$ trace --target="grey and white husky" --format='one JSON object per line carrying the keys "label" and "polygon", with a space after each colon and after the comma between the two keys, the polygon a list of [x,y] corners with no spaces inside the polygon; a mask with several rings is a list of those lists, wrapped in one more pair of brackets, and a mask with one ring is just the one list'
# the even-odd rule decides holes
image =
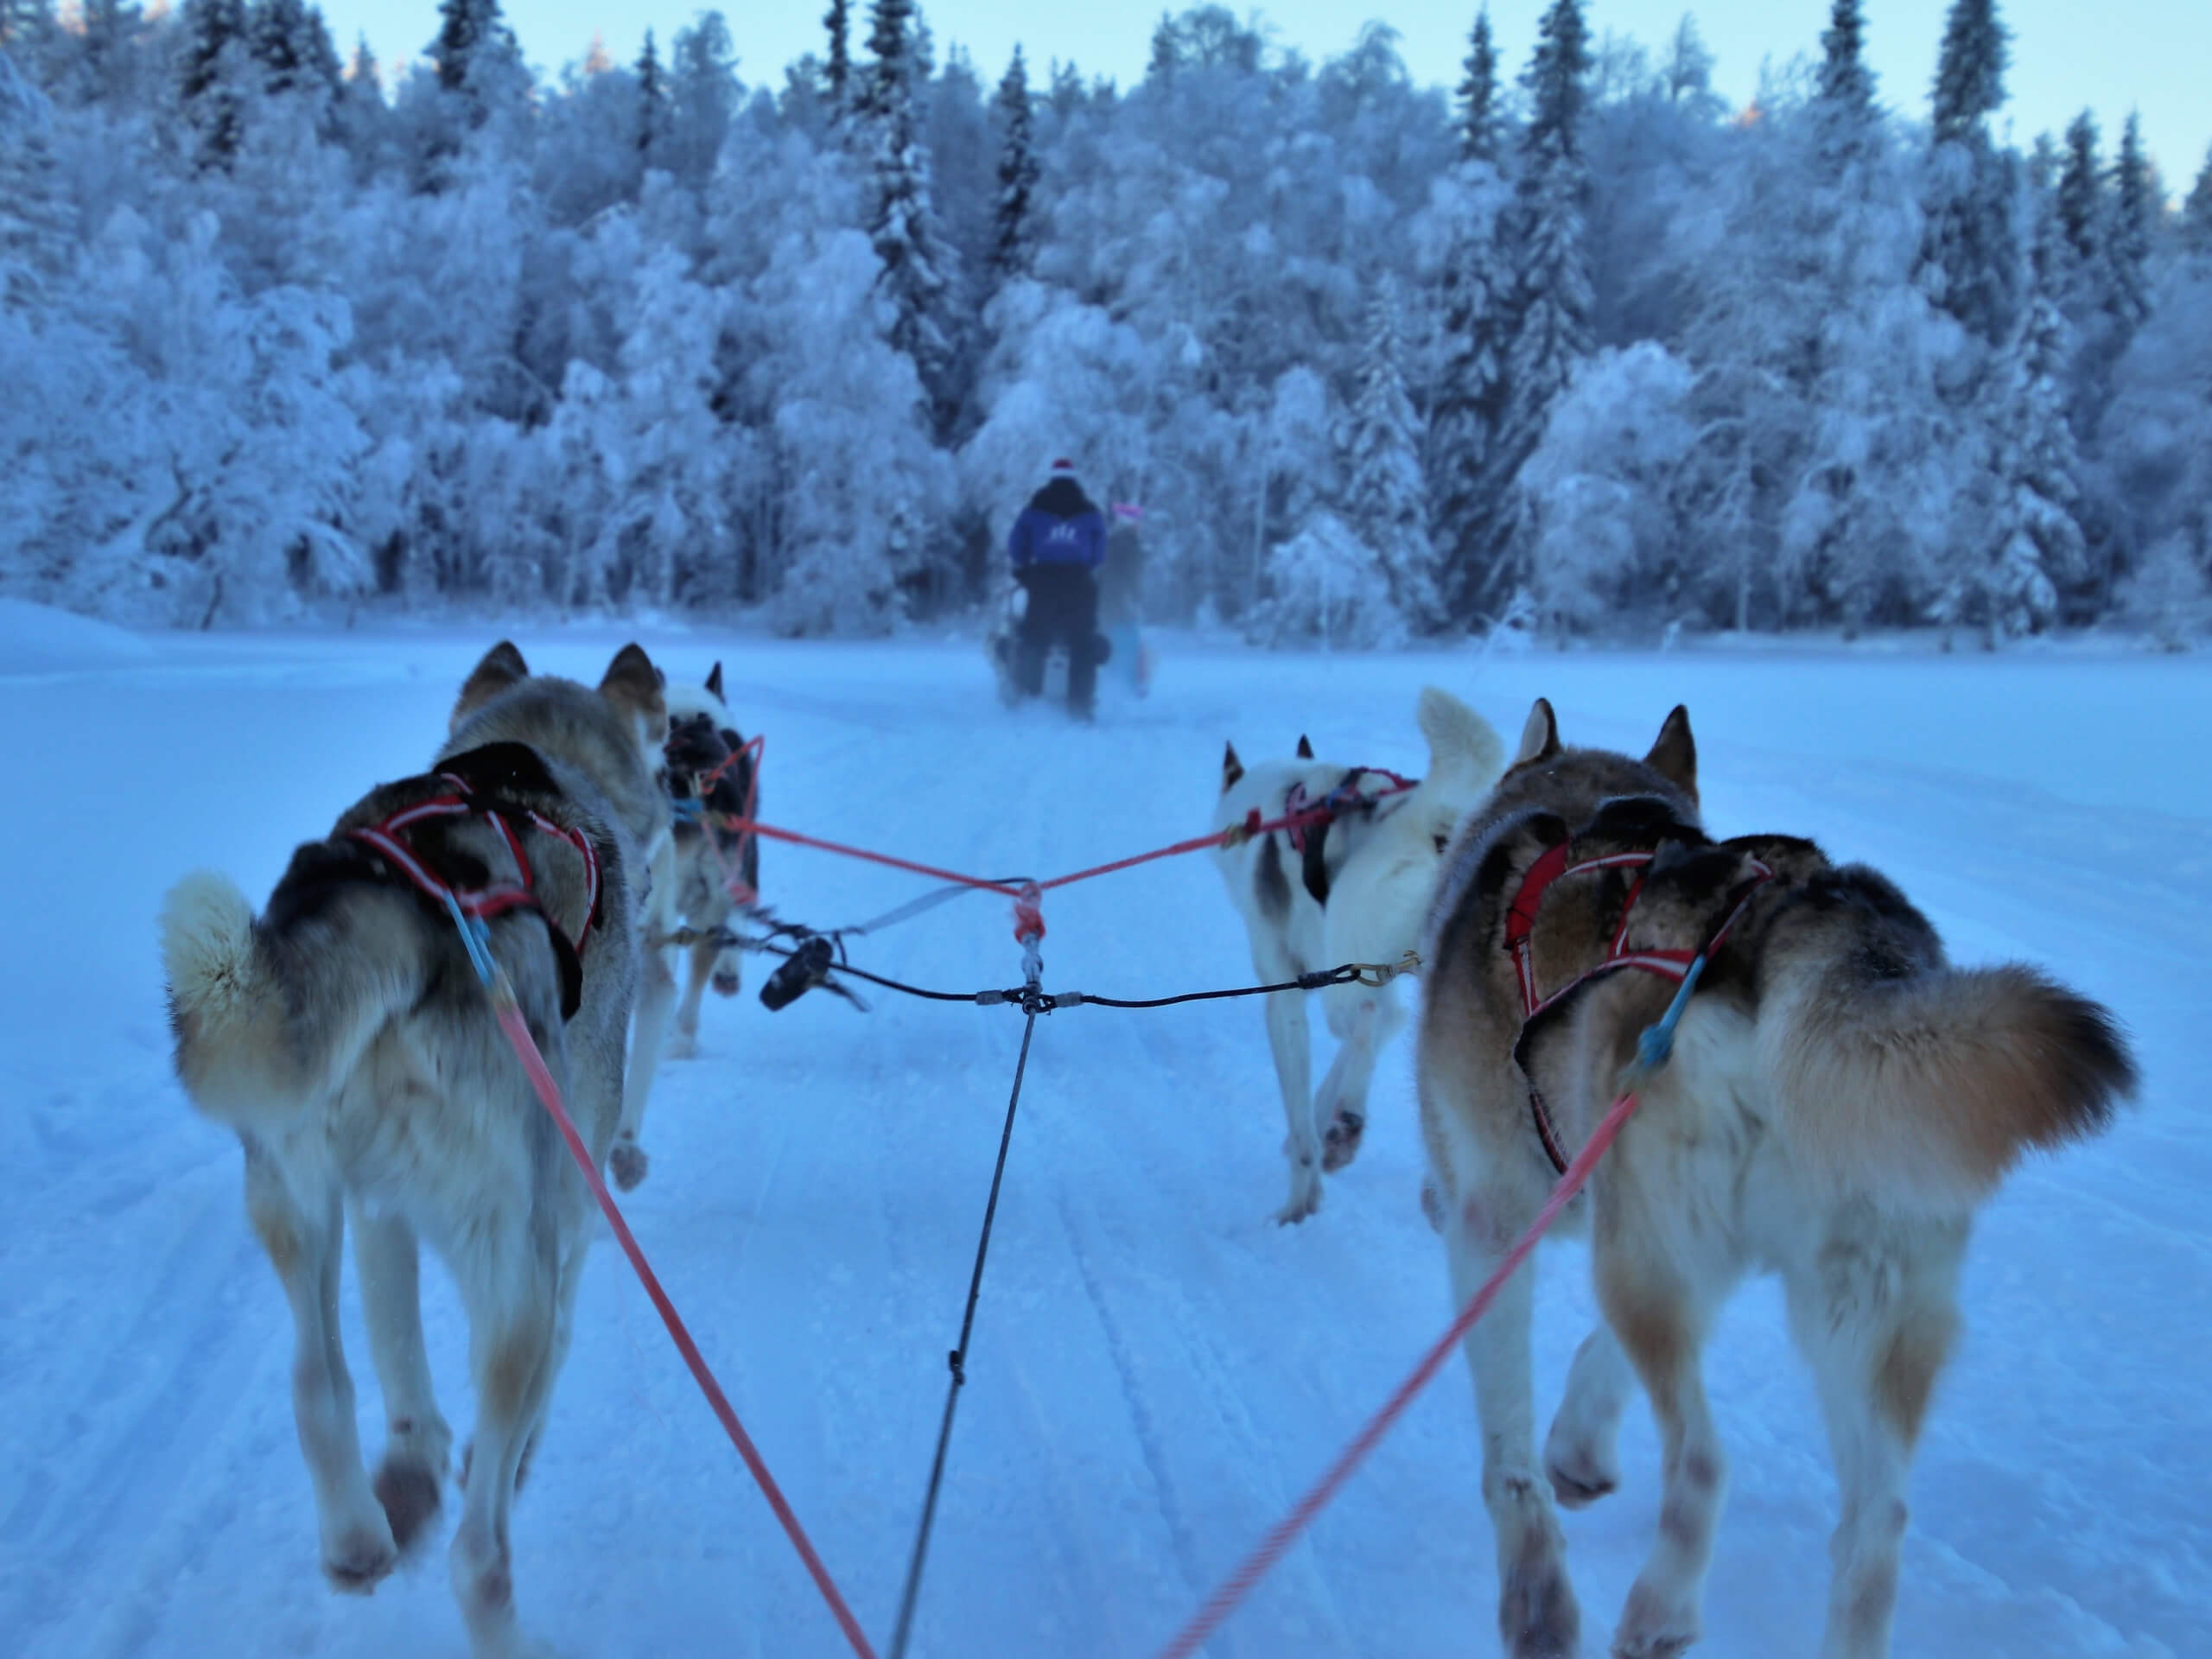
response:
{"label": "grey and white husky", "polygon": [[[461,690],[448,740],[425,775],[378,786],[343,815],[328,837],[301,846],[260,915],[227,876],[197,873],[171,891],[160,924],[180,1079],[198,1109],[236,1131],[245,1147],[246,1211],[289,1300],[296,1328],[293,1384],[296,1426],[319,1515],[322,1570],[339,1589],[367,1592],[420,1540],[440,1508],[452,1435],[432,1394],[417,1297],[418,1237],[449,1264],[469,1318],[477,1417],[450,1576],[477,1656],[520,1652],[507,1522],[566,1351],[594,1214],[588,1188],[503,1035],[438,887],[449,888],[487,918],[488,941],[592,1156],[605,1160],[621,1112],[625,1044],[639,971],[635,878],[669,835],[669,804],[654,776],[668,727],[658,674],[642,649],[626,645],[596,688],[530,673],[518,651],[504,642],[481,661]],[[373,1480],[364,1468],[337,1318],[340,1255],[348,1211],[388,1440]]]}

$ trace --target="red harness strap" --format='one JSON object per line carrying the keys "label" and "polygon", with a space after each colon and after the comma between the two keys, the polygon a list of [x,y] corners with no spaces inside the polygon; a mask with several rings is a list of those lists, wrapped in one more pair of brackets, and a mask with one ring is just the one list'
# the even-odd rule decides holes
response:
{"label": "red harness strap", "polygon": [[[1752,894],[1775,874],[1763,861],[1750,860],[1752,875],[1720,924],[1699,949],[1624,950],[1624,939],[1654,853],[1647,851],[1624,852],[1569,864],[1569,844],[1562,842],[1548,849],[1528,870],[1507,913],[1503,947],[1514,958],[1523,1004],[1523,1027],[1588,982],[1621,969],[1642,970],[1679,983],[1688,976],[1693,963],[1717,950],[1739,918]],[[1623,905],[1621,918],[1604,958],[1547,996],[1540,993],[1533,961],[1533,931],[1542,898],[1554,883],[1564,876],[1613,868],[1637,870]],[[1570,1164],[1549,1109],[1533,1078],[1527,1081],[1532,1118],[1546,1154],[1558,1173],[1564,1174]]]}
{"label": "red harness strap", "polygon": [[[421,891],[442,903],[449,898],[467,916],[486,919],[518,907],[540,907],[531,866],[516,832],[501,812],[488,803],[476,798],[467,781],[448,772],[438,775],[457,792],[438,796],[402,810],[377,823],[347,830],[347,835],[376,850]],[[455,888],[415,854],[406,833],[412,826],[432,818],[474,816],[483,817],[496,829],[506,842],[519,873],[519,880],[498,880],[478,888]],[[532,810],[524,810],[532,828],[569,843],[583,861],[588,902],[585,916],[571,944],[580,961],[600,910],[601,877],[598,857],[587,834],[557,824]]]}
{"label": "red harness strap", "polygon": [[[1309,828],[1317,823],[1325,825],[1356,801],[1369,805],[1389,797],[1408,792],[1418,786],[1418,779],[1408,779],[1382,768],[1355,767],[1334,789],[1317,800],[1308,798],[1303,782],[1294,782],[1286,795],[1281,813],[1288,821],[1284,829],[1291,850],[1303,854]],[[1389,786],[1370,796],[1361,793],[1360,781],[1370,776],[1389,779]]]}

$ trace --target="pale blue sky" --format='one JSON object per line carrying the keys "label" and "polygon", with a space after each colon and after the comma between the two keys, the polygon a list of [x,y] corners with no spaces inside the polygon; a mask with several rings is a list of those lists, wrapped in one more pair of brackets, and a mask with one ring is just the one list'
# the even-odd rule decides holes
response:
{"label": "pale blue sky", "polygon": [[[2147,146],[2176,196],[2185,193],[2212,141],[2212,0],[1999,0],[2000,16],[2014,33],[2003,116],[2023,146],[2040,130],[2057,133],[2083,105],[2094,109],[2109,150],[2129,110],[2139,110]],[[964,45],[988,83],[996,79],[1018,40],[1039,80],[1051,59],[1071,60],[1087,74],[1112,74],[1125,87],[1141,78],[1160,3],[1021,3],[1017,0],[925,0],[924,10],[941,48]],[[1688,9],[1716,59],[1715,86],[1734,104],[1749,99],[1764,59],[1816,53],[1828,0],[1591,0],[1586,14],[1594,32],[1618,31],[1657,48]],[[1401,51],[1417,81],[1454,85],[1478,0],[1275,0],[1260,9],[1281,44],[1298,48],[1316,62],[1346,48],[1366,19],[1379,16],[1401,31]],[[633,60],[650,26],[663,42],[701,9],[693,0],[505,0],[507,14],[530,63],[550,72],[585,57],[595,33],[617,60]],[[1945,7],[1939,0],[1866,0],[1868,54],[1885,104],[1916,116],[1924,115]],[[823,0],[727,1],[725,11],[747,84],[781,86],[785,65],[822,45]],[[364,31],[385,67],[420,54],[436,31],[435,0],[322,0],[342,52]],[[1541,0],[1492,0],[1489,10],[1505,64],[1516,73],[1532,47]],[[854,49],[866,38],[866,0],[855,0]]]}

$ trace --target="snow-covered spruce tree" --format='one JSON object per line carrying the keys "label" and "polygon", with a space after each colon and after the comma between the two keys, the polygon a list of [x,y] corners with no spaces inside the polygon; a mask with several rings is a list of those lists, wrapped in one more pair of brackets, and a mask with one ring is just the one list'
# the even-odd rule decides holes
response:
{"label": "snow-covered spruce tree", "polygon": [[2020,257],[2012,219],[2015,188],[2009,157],[1994,148],[1987,120],[2004,103],[2008,33],[1998,19],[1995,0],[1951,0],[1933,93],[1933,118],[1924,203],[1926,230],[1920,275],[1931,299],[1976,337],[1994,346],[2010,337],[2018,304]]}
{"label": "snow-covered spruce tree", "polygon": [[1592,348],[1592,287],[1584,239],[1584,210],[1589,180],[1578,135],[1586,99],[1584,78],[1591,64],[1587,30],[1578,0],[1554,0],[1540,23],[1540,42],[1522,81],[1530,98],[1530,118],[1522,136],[1512,220],[1516,287],[1512,332],[1505,352],[1503,395],[1488,470],[1492,520],[1479,570],[1465,572],[1475,605],[1502,603],[1525,577],[1534,543],[1515,491],[1519,470],[1541,442],[1552,404]]}
{"label": "snow-covered spruce tree", "polygon": [[999,86],[993,106],[1001,138],[989,268],[993,287],[1028,274],[1037,249],[1033,196],[1040,172],[1034,149],[1032,108],[1022,51],[1018,44]]}
{"label": "snow-covered spruce tree", "polygon": [[699,12],[691,24],[677,31],[672,40],[668,77],[668,130],[661,153],[655,162],[695,189],[703,189],[711,177],[738,106],[741,91],[735,74],[736,53],[722,13],[710,10]]}
{"label": "snow-covered spruce tree", "polygon": [[2069,124],[2064,136],[2064,156],[2056,190],[2055,207],[2056,232],[2061,239],[2062,281],[2069,283],[2082,273],[2097,271],[2106,229],[2102,171],[2097,154],[2098,133],[2092,112],[2085,108]]}
{"label": "snow-covered spruce tree", "polygon": [[636,145],[642,161],[647,168],[659,164],[666,149],[670,124],[669,101],[660,67],[653,31],[648,29],[635,70],[639,116]]}
{"label": "snow-covered spruce tree", "polygon": [[2149,273],[2151,243],[2158,210],[2148,161],[2141,147],[2139,117],[2132,111],[2123,127],[2121,143],[2113,165],[2111,223],[2107,251],[2110,270],[2110,302],[2116,320],[2124,330],[2133,330],[2150,312]]}
{"label": "snow-covered spruce tree", "polygon": [[1491,520],[1490,461],[1504,384],[1504,352],[1515,282],[1507,261],[1508,192],[1500,174],[1496,59],[1486,10],[1477,14],[1459,93],[1460,162],[1446,185],[1452,230],[1434,305],[1437,325],[1435,380],[1429,397],[1428,489],[1440,602],[1450,615],[1465,620],[1473,612]]}
{"label": "snow-covered spruce tree", "polygon": [[226,168],[235,156],[242,138],[251,81],[248,19],[244,0],[189,0],[184,16],[186,39],[179,56],[179,92],[184,119],[194,136],[194,162],[201,170]]}
{"label": "snow-covered spruce tree", "polygon": [[42,312],[72,256],[72,234],[51,143],[53,119],[52,105],[14,62],[11,52],[0,51],[0,309],[28,315]]}
{"label": "snow-covered spruce tree", "polygon": [[1248,613],[1244,631],[1253,642],[1274,647],[1319,644],[1323,648],[1367,649],[1399,645],[1404,637],[1404,624],[1392,600],[1389,579],[1376,550],[1334,514],[1316,512],[1294,536],[1270,549],[1264,562],[1268,594]]}
{"label": "snow-covered spruce tree", "polygon": [[2185,250],[2200,257],[2212,255],[2212,149],[2209,152],[2183,205],[2180,222],[2180,236]]}
{"label": "snow-covered spruce tree", "polygon": [[963,406],[960,330],[953,311],[957,274],[954,252],[940,233],[932,201],[931,155],[921,134],[913,83],[910,0],[876,0],[870,44],[874,59],[865,76],[861,127],[872,186],[868,233],[882,270],[880,285],[892,308],[887,337],[893,348],[912,359],[929,401],[932,429],[942,441],[950,435]]}
{"label": "snow-covered spruce tree", "polygon": [[497,0],[440,0],[441,29],[430,48],[441,88],[463,100],[467,124],[473,128],[483,126],[489,118],[495,103],[502,101],[509,82],[521,72],[518,46]]}
{"label": "snow-covered spruce tree", "polygon": [[1880,141],[1878,113],[1874,105],[1874,78],[1864,62],[1864,25],[1859,0],[1833,0],[1829,25],[1821,36],[1823,52],[1812,103],[1816,155],[1827,183],[1840,185],[1848,169],[1866,162]]}
{"label": "snow-covered spruce tree", "polygon": [[1469,54],[1463,65],[1463,78],[1457,90],[1460,161],[1496,163],[1497,156],[1497,56],[1485,5],[1478,14],[1471,30]]}
{"label": "snow-covered spruce tree", "polygon": [[1961,504],[1955,550],[1960,561],[1930,608],[1931,620],[1980,626],[1986,643],[2044,631],[2059,620],[2063,592],[2083,587],[2090,575],[2088,541],[2077,516],[2079,461],[2063,385],[2069,353],[2069,325],[2038,280],[2031,289],[2019,327],[1982,390],[1980,425],[1989,453],[1983,489],[1969,491]]}
{"label": "snow-covered spruce tree", "polygon": [[1346,480],[1342,505],[1349,526],[1379,555],[1394,607],[1409,626],[1426,632],[1442,622],[1421,463],[1421,425],[1405,387],[1400,301],[1395,283],[1385,279],[1371,299],[1355,394],[1349,412],[1344,439]]}
{"label": "snow-covered spruce tree", "polygon": [[833,119],[847,112],[851,87],[849,47],[849,0],[831,0],[823,20],[828,38],[823,72],[823,93]]}

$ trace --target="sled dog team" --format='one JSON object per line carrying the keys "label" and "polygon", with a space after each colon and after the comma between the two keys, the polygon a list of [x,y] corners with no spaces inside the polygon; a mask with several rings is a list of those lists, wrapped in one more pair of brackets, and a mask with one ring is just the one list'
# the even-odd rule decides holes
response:
{"label": "sled dog team", "polygon": [[[1675,709],[1643,757],[1564,745],[1550,704],[1535,703],[1514,753],[1460,700],[1431,687],[1416,710],[1430,765],[1419,780],[1313,756],[1247,766],[1225,751],[1216,828],[1287,823],[1229,838],[1215,856],[1268,982],[1346,963],[1419,962],[1415,1071],[1428,1171],[1421,1198],[1461,1299],[1496,1268],[1617,1095],[1640,1038],[1703,957],[1667,1065],[1640,1080],[1640,1105],[1557,1228],[1587,1236],[1603,1321],[1583,1342],[1538,1461],[1529,1369],[1535,1272],[1519,1272],[1467,1338],[1497,1560],[1500,1636],[1512,1659],[1569,1659],[1582,1649],[1556,1507],[1588,1504],[1618,1484],[1618,1426],[1639,1384],[1662,1433],[1658,1532],[1611,1638],[1618,1659],[1662,1659],[1694,1642],[1726,1469],[1699,1359],[1720,1304],[1748,1273],[1777,1274],[1828,1425],[1841,1501],[1823,1659],[1887,1654],[1912,1447],[1959,1321],[1956,1287],[1974,1213],[2023,1153],[2096,1134],[2136,1080],[2113,1016],[2028,966],[1952,967],[1933,928],[1890,880],[1788,834],[1713,838],[1700,823],[1697,756],[1687,710]],[[474,1653],[519,1654],[508,1526],[569,1343],[593,1207],[585,1184],[490,1015],[453,914],[477,917],[592,1154],[627,1190],[647,1173],[639,1133],[658,1058],[693,1050],[703,988],[739,988],[728,919],[758,891],[757,843],[730,823],[758,810],[756,762],[729,717],[718,664],[702,688],[675,688],[635,644],[616,654],[596,688],[533,672],[504,642],[469,674],[426,772],[373,788],[295,858],[259,913],[228,878],[198,873],[172,890],[160,923],[180,1077],[194,1103],[244,1143],[247,1211],[293,1309],[295,1414],[332,1584],[365,1592],[428,1535],[442,1500],[454,1437],[432,1395],[416,1292],[420,1239],[448,1262],[467,1308],[477,1410],[448,1567]],[[1347,984],[1319,993],[1338,1052],[1315,1090],[1303,995],[1266,997],[1266,1026],[1287,1119],[1286,1223],[1306,1220],[1360,1145],[1377,1057],[1406,1018],[1392,988]],[[349,1223],[387,1437],[373,1477],[365,1468],[336,1319],[340,1244]],[[693,930],[681,1001],[666,957],[680,919]]]}

